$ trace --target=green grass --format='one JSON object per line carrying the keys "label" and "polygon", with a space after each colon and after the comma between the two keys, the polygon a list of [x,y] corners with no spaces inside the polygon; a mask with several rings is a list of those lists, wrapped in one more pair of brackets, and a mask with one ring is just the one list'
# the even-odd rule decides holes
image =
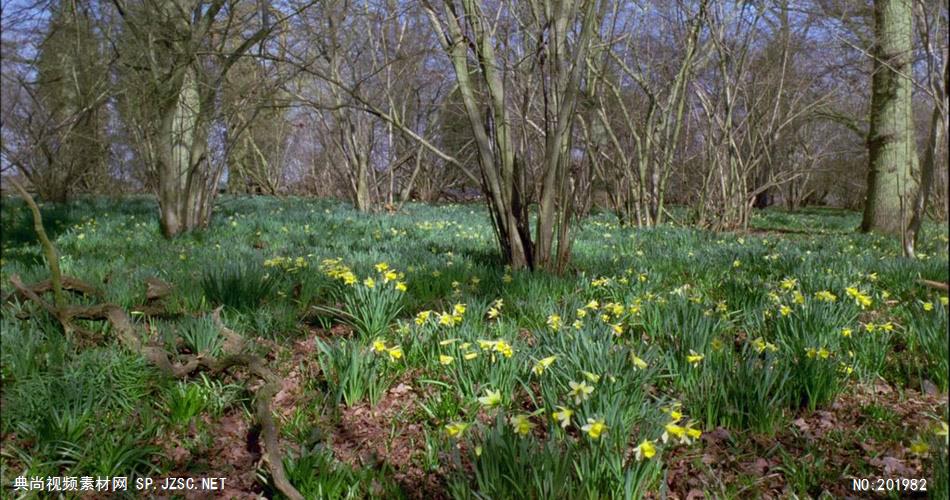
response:
{"label": "green grass", "polygon": [[[224,342],[207,315],[221,304],[225,323],[248,338],[257,352],[276,351],[270,361],[281,377],[300,379],[293,405],[278,421],[292,445],[285,460],[291,480],[309,499],[408,495],[413,487],[396,479],[414,467],[455,498],[637,498],[645,493],[665,494],[671,465],[700,471],[704,442],[695,435],[726,428],[738,444],[747,438],[777,442],[770,452],[789,492],[814,496],[844,480],[831,458],[807,447],[784,449],[792,421],[830,410],[857,385],[885,382],[900,391],[935,386],[945,396],[948,389],[947,312],[946,297],[917,283],[918,278],[948,281],[947,227],[927,225],[918,261],[902,259],[897,241],[855,233],[859,215],[835,209],[757,212],[750,234],[717,234],[671,225],[642,231],[618,226],[615,216],[601,212],[577,224],[573,263],[563,276],[509,271],[500,261],[483,205],[407,206],[398,214],[361,214],[342,204],[325,200],[224,197],[208,230],[172,240],[161,239],[152,200],[83,199],[64,206],[43,206],[47,226],[62,255],[63,271],[101,287],[106,300],[130,309],[144,302],[144,279],[155,276],[175,286],[165,300],[171,316],[147,320],[151,331],[175,352],[216,355]],[[94,343],[62,334],[54,320],[31,305],[11,303],[0,314],[3,450],[0,473],[5,488],[19,475],[160,474],[204,470],[215,442],[217,418],[254,413],[250,393],[233,379],[198,376],[184,382],[165,380],[141,358],[118,347],[107,328],[93,324],[101,338]],[[381,422],[392,442],[409,425],[419,428],[401,462],[342,463],[342,438],[356,411],[384,412],[401,404],[398,420]],[[7,294],[14,272],[28,282],[46,277],[27,211],[19,200],[3,199],[0,287]],[[934,467],[933,480],[946,488],[946,449],[935,437],[923,466]],[[877,427],[896,420],[895,408],[868,406],[863,417]],[[918,434],[867,432],[903,451]],[[756,483],[739,477],[712,490],[747,496]],[[196,457],[188,464],[175,464],[163,444],[175,440]],[[500,393],[501,403],[490,408],[478,400],[492,390]],[[564,409],[573,412],[564,428],[551,414]],[[261,470],[257,492],[271,492],[266,472]],[[636,458],[637,448],[656,448],[656,456]],[[863,306],[849,288],[870,300]]]}

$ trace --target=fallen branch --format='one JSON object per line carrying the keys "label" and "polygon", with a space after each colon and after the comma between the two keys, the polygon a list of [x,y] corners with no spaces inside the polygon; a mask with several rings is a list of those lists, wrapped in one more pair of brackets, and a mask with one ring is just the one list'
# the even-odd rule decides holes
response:
{"label": "fallen branch", "polygon": [[59,265],[58,253],[46,234],[40,210],[34,199],[16,179],[14,176],[7,176],[9,180],[29,207],[32,213],[35,231],[42,247],[45,255],[50,272],[50,277],[51,287],[54,297],[54,301],[58,308],[65,305],[65,300],[62,292],[61,279],[61,273]]}
{"label": "fallen branch", "polygon": [[923,279],[919,279],[918,282],[928,287],[946,292],[946,291],[950,291],[950,284],[934,281]]}
{"label": "fallen branch", "polygon": [[[85,283],[67,276],[62,276],[60,284],[62,290],[68,291],[94,297],[100,298],[104,295],[99,289],[92,287]],[[31,290],[38,294],[40,294],[52,291],[54,287],[52,280],[47,279],[28,286]],[[9,294],[4,298],[3,302],[9,302],[15,297],[20,300],[25,300],[25,298],[21,293],[15,292]]]}
{"label": "fallen branch", "polygon": [[[255,391],[256,417],[261,426],[264,449],[264,458],[270,471],[275,488],[292,500],[303,500],[303,496],[294,487],[287,478],[280,451],[278,430],[271,409],[274,396],[280,391],[280,379],[266,367],[262,357],[244,352],[245,342],[243,337],[223,324],[220,318],[220,307],[212,313],[212,318],[226,340],[223,345],[224,355],[217,358],[194,355],[180,356],[182,363],[172,362],[173,356],[157,341],[153,343],[144,343],[125,311],[119,306],[112,304],[55,307],[39,295],[49,288],[24,285],[18,275],[14,275],[9,279],[19,295],[35,303],[58,319],[65,331],[73,331],[76,327],[72,324],[73,320],[89,320],[108,321],[120,343],[129,349],[140,353],[164,374],[177,379],[183,379],[202,367],[213,373],[222,373],[232,368],[245,368],[265,383]],[[69,277],[70,282],[86,285]]]}
{"label": "fallen branch", "polygon": [[[263,359],[255,355],[244,353],[245,342],[242,336],[225,326],[220,318],[220,307],[212,313],[212,318],[226,340],[223,347],[225,355],[220,358],[205,358],[201,354],[182,356],[180,365],[173,362],[174,356],[165,349],[160,339],[145,343],[124,309],[110,303],[87,306],[66,304],[63,289],[82,292],[88,295],[101,296],[97,289],[77,279],[62,276],[58,262],[58,253],[44,230],[41,213],[32,196],[12,177],[12,182],[32,211],[35,230],[45,253],[51,279],[27,287],[17,274],[9,278],[21,299],[32,301],[58,320],[66,333],[82,330],[73,325],[73,319],[108,321],[120,343],[127,348],[144,356],[165,375],[179,379],[184,378],[202,367],[218,374],[234,367],[245,367],[264,382],[256,391],[256,415],[261,428],[265,448],[264,455],[276,489],[292,500],[304,500],[302,496],[287,479],[279,446],[279,436],[271,409],[273,398],[280,390],[280,380],[266,367]],[[159,307],[154,303],[170,293],[173,286],[156,278],[151,278],[147,281],[146,306]],[[50,303],[40,296],[48,291],[54,294],[54,304]]]}

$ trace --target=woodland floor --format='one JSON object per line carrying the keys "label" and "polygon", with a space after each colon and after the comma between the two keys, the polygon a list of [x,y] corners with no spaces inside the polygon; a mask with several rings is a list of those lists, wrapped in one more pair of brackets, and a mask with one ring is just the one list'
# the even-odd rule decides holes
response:
{"label": "woodland floor", "polygon": [[[322,200],[225,197],[209,230],[169,241],[160,238],[153,201],[92,199],[43,208],[46,228],[60,252],[63,272],[101,290],[102,297],[70,294],[75,304],[115,303],[175,358],[221,355],[227,341],[209,315],[220,305],[226,326],[240,334],[281,381],[272,404],[288,479],[305,498],[652,498],[947,497],[948,295],[919,281],[948,282],[947,226],[927,225],[918,261],[901,258],[897,242],[857,233],[858,214],[828,209],[759,211],[749,232],[717,233],[672,226],[646,230],[621,227],[611,214],[597,213],[577,224],[572,267],[563,277],[510,271],[500,262],[482,205],[408,206],[396,214],[361,215],[343,204]],[[206,493],[207,498],[277,497],[253,403],[261,386],[242,367],[218,373],[201,369],[180,380],[166,376],[120,342],[107,322],[77,321],[84,334],[65,334],[50,314],[14,293],[11,276],[32,284],[48,278],[25,205],[4,198],[2,214],[0,400],[0,498],[27,497],[11,488],[18,476],[226,477],[226,492]],[[859,492],[852,489],[853,478],[925,479],[927,492]],[[148,279],[171,285],[171,292],[156,302],[147,292]],[[551,413],[571,410],[564,427]]]}

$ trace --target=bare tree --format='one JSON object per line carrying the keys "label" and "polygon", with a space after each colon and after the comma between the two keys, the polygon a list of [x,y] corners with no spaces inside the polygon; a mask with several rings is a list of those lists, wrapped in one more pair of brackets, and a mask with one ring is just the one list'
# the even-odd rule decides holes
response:
{"label": "bare tree", "polygon": [[[622,221],[643,226],[652,226],[662,223],[667,185],[674,166],[674,158],[682,131],[689,87],[697,57],[699,37],[703,27],[708,2],[700,1],[694,10],[681,1],[672,6],[669,38],[683,40],[682,47],[670,47],[673,53],[654,49],[651,55],[648,46],[656,45],[658,33],[651,37],[632,36],[637,30],[632,26],[614,27],[605,34],[604,43],[611,47],[609,63],[589,62],[599,73],[598,82],[609,92],[591,92],[597,104],[596,121],[590,128],[601,131],[600,149],[590,143],[587,148],[603,150],[608,166],[595,157],[591,160],[602,168],[612,165],[618,172],[601,172],[604,177],[619,177],[621,181],[614,184],[620,191],[614,196]],[[629,20],[639,18],[643,24],[663,22],[663,16],[634,16],[618,11],[622,3],[617,3],[612,18]],[[614,75],[606,74],[610,67],[615,68]],[[628,90],[627,82],[633,83],[635,89]],[[643,44],[642,37],[651,40]],[[623,41],[614,43],[615,37]]]}
{"label": "bare tree", "polygon": [[108,62],[105,58],[89,6],[73,0],[63,0],[50,5],[51,17],[34,58],[25,59],[13,54],[5,55],[3,78],[4,87],[3,136],[0,146],[4,162],[14,167],[27,178],[42,199],[61,203],[76,192],[90,192],[109,184],[106,173],[105,106],[111,90],[108,75]]}
{"label": "bare tree", "polygon": [[[562,271],[569,261],[571,244],[569,229],[573,211],[571,152],[574,119],[586,57],[594,34],[599,28],[598,1],[542,0],[521,4],[499,2],[496,13],[489,13],[482,2],[445,0],[440,10],[428,2],[423,2],[442,46],[450,58],[477,148],[482,183],[499,245],[506,260],[512,267]],[[514,107],[508,96],[511,51],[520,50],[518,63],[537,76],[543,121],[536,125],[544,139],[543,153],[539,159],[539,205],[535,236],[530,235],[525,154],[516,155],[516,127],[512,115]],[[501,42],[505,36],[498,33],[502,11],[515,21],[511,28],[519,33],[506,33],[508,39],[520,39],[524,43],[520,47]],[[487,109],[483,110],[475,92],[481,88],[486,94]],[[522,132],[522,145],[529,138]]]}
{"label": "bare tree", "polygon": [[121,54],[122,80],[125,90],[123,95],[126,124],[133,132],[141,160],[145,162],[154,177],[157,189],[163,234],[170,237],[204,227],[208,224],[224,165],[224,161],[213,161],[209,147],[209,134],[218,114],[218,97],[226,77],[236,63],[274,30],[283,19],[271,19],[274,15],[262,1],[260,10],[238,9],[240,2],[184,0],[129,1],[112,0],[122,21],[122,39],[116,44]]}
{"label": "bare tree", "polygon": [[[936,167],[941,144],[945,147],[947,134],[950,87],[950,68],[947,63],[950,56],[947,45],[949,8],[945,0],[941,5],[936,2],[917,1],[915,7],[920,45],[923,49],[926,68],[926,88],[932,100],[932,109],[927,138],[922,159],[919,186],[914,196],[911,208],[911,218],[903,237],[905,255],[915,257],[915,249],[923,223],[934,182]],[[943,47],[938,46],[943,40]]]}

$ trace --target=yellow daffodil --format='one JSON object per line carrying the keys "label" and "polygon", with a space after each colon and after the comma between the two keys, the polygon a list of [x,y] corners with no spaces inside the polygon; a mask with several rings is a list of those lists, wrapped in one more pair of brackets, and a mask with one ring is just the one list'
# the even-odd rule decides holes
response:
{"label": "yellow daffodil", "polygon": [[648,440],[643,440],[635,449],[635,456],[637,461],[653,458],[656,454],[656,450],[655,446],[652,441]]}
{"label": "yellow daffodil", "polygon": [[446,313],[439,313],[439,325],[451,327],[455,326],[457,323],[458,316]]}
{"label": "yellow daffodil", "polygon": [[467,361],[470,360],[474,359],[478,357],[478,353],[476,352],[469,352],[471,353],[466,353],[463,355],[463,359]]}
{"label": "yellow daffodil", "polygon": [[663,434],[661,438],[664,443],[668,441],[672,437],[680,440],[681,441],[685,441],[689,439],[687,435],[687,430],[686,428],[675,423],[672,422],[665,425]]}
{"label": "yellow daffodil", "polygon": [[405,282],[400,281],[396,283],[395,288],[397,291],[404,292],[407,290],[407,286]]}
{"label": "yellow daffodil", "polygon": [[698,353],[691,349],[689,354],[686,359],[688,363],[692,364],[695,368],[704,358],[703,354]]}
{"label": "yellow daffodil", "polygon": [[508,422],[513,426],[516,433],[523,436],[529,434],[536,424],[535,424],[530,420],[528,415],[522,414],[511,416]]}
{"label": "yellow daffodil", "polygon": [[928,444],[924,440],[919,439],[911,444],[910,449],[911,452],[917,455],[922,455],[927,454],[930,448]]}
{"label": "yellow daffodil", "polygon": [[612,331],[615,336],[619,336],[623,334],[624,330],[623,326],[620,324],[613,324],[612,323],[611,328]]}
{"label": "yellow daffodil", "polygon": [[381,263],[378,263],[374,266],[377,272],[382,273],[386,272],[389,268],[388,264],[384,262],[379,262]]}
{"label": "yellow daffodil", "polygon": [[552,331],[558,331],[560,327],[561,323],[561,318],[558,314],[553,314],[548,316],[547,320],[547,324]]}
{"label": "yellow daffodil", "polygon": [[388,353],[391,361],[395,361],[403,357],[403,352],[402,347],[398,345],[388,349]]}
{"label": "yellow daffodil", "polygon": [[480,339],[476,341],[480,349],[485,350],[490,350],[495,346],[496,342],[497,341]]}
{"label": "yellow daffodil", "polygon": [[466,311],[466,305],[460,303],[456,303],[453,307],[453,315],[460,316],[464,315]]}
{"label": "yellow daffodil", "polygon": [[614,316],[621,316],[624,312],[625,308],[622,304],[616,303],[611,303],[606,306],[606,309]]}
{"label": "yellow daffodil", "polygon": [[555,421],[558,422],[561,427],[565,429],[569,426],[571,422],[571,418],[573,414],[573,410],[571,410],[562,406],[557,406],[558,410],[552,413],[552,416]]}
{"label": "yellow daffodil", "polygon": [[449,437],[460,437],[469,426],[469,424],[458,422],[454,423],[450,423],[445,426],[445,431]]}
{"label": "yellow daffodil", "polygon": [[557,356],[550,356],[540,360],[536,362],[531,371],[536,375],[540,376],[557,358]]}
{"label": "yellow daffodil", "polygon": [[645,361],[636,355],[635,353],[631,352],[630,356],[632,362],[636,368],[641,369],[645,369],[649,366]]}
{"label": "yellow daffodil", "polygon": [[697,439],[701,437],[702,431],[693,427],[695,423],[691,421],[686,424],[686,434],[688,438],[693,439]]}
{"label": "yellow daffodil", "polygon": [[568,395],[574,398],[575,404],[579,404],[584,401],[587,400],[594,390],[594,388],[583,381],[579,383],[570,380],[569,385],[571,388]]}
{"label": "yellow daffodil", "polygon": [[368,288],[373,289],[375,286],[375,281],[372,277],[368,277],[363,281],[363,285],[367,287]]}
{"label": "yellow daffodil", "polygon": [[429,310],[425,310],[418,313],[415,318],[415,323],[420,326],[424,324],[429,318],[432,313],[433,312]]}
{"label": "yellow daffodil", "polygon": [[855,303],[861,307],[861,309],[865,309],[872,305],[872,299],[867,295],[862,292],[855,287],[846,287],[846,294],[855,300]]}
{"label": "yellow daffodil", "polygon": [[764,352],[766,350],[777,351],[777,347],[775,345],[765,341],[760,337],[753,340],[752,344],[755,350],[760,353]]}
{"label": "yellow daffodil", "polygon": [[815,293],[815,298],[820,301],[827,302],[836,302],[837,298],[831,291],[823,290]]}
{"label": "yellow daffodil", "polygon": [[925,302],[922,304],[924,311],[931,311],[935,308],[934,307],[933,303],[928,301],[929,302]]}
{"label": "yellow daffodil", "polygon": [[784,305],[781,305],[779,310],[781,315],[784,317],[784,316],[788,316],[791,312],[791,308],[789,306],[782,304]]}
{"label": "yellow daffodil", "polygon": [[682,404],[679,402],[673,402],[669,407],[665,407],[661,408],[661,411],[668,414],[672,420],[673,423],[675,423],[682,419],[682,414],[680,410]]}
{"label": "yellow daffodil", "polygon": [[598,375],[590,372],[584,371],[582,371],[582,374],[591,382],[595,384],[599,382],[601,377]]}
{"label": "yellow daffodil", "polygon": [[380,352],[388,350],[388,348],[385,342],[381,339],[378,338],[374,340],[372,345],[373,347],[374,352]]}
{"label": "yellow daffodil", "polygon": [[791,290],[795,288],[798,284],[798,280],[794,278],[786,278],[780,281],[780,288],[787,290]]}
{"label": "yellow daffodil", "polygon": [[843,327],[841,330],[841,335],[847,338],[851,337],[853,333],[852,329],[847,327]]}
{"label": "yellow daffodil", "polygon": [[440,355],[439,358],[439,363],[442,365],[448,365],[453,363],[455,359],[451,356],[445,355]]}
{"label": "yellow daffodil", "polygon": [[501,354],[506,358],[511,358],[513,355],[513,350],[512,346],[503,340],[500,339],[494,343],[493,350]]}
{"label": "yellow daffodil", "polygon": [[582,427],[581,430],[586,433],[592,439],[598,439],[608,428],[603,419],[599,419],[587,418],[587,424]]}
{"label": "yellow daffodil", "polygon": [[502,404],[502,399],[500,391],[494,391],[490,389],[486,389],[484,396],[478,398],[479,403],[486,407],[490,408],[494,408]]}

